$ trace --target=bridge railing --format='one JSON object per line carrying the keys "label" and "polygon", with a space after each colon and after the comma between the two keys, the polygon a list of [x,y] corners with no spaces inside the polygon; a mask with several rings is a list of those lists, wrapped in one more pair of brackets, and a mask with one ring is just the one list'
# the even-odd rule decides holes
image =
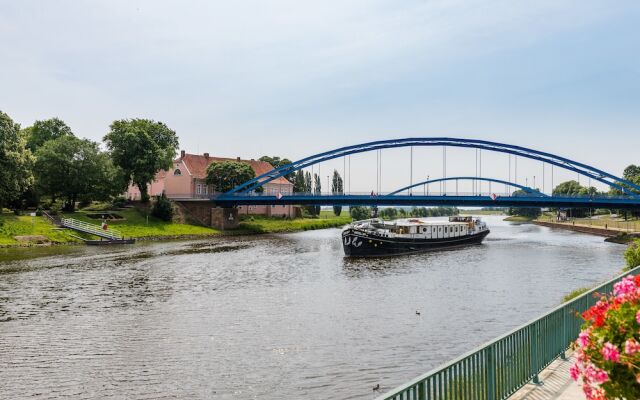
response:
{"label": "bridge railing", "polygon": [[70,218],[61,218],[61,226],[67,228],[79,231],[112,240],[119,240],[123,239],[123,235],[118,231],[110,228],[107,230],[101,229],[101,227],[97,225],[74,219]]}
{"label": "bridge railing", "polygon": [[447,363],[381,396],[376,400],[424,400],[445,399],[468,400],[485,400],[506,399],[531,380],[537,382],[537,375],[553,361],[564,354],[571,343],[577,339],[582,322],[579,315],[595,304],[597,300],[594,294],[611,292],[614,284],[627,275],[640,272],[640,266],[619,276],[556,308],[542,316]]}
{"label": "bridge railing", "polygon": [[[470,192],[454,191],[440,192],[436,190],[425,191],[419,190],[414,190],[409,195],[416,196],[486,196],[488,197],[494,195],[498,197],[534,197],[534,195],[529,193],[521,194],[494,192]],[[293,192],[295,193],[282,193],[282,196],[292,197],[327,196],[345,195],[346,196],[362,196],[381,197],[390,195],[391,192],[372,193],[370,192],[347,192],[340,194],[320,193]],[[630,196],[605,194],[583,195],[578,194],[574,195],[556,194],[553,198],[580,199],[630,199]],[[232,193],[234,194],[221,193],[209,194],[199,198],[215,198],[219,196],[230,197],[273,197],[278,195],[278,193],[260,193],[250,192],[248,193]],[[406,196],[410,193],[404,192],[392,195],[394,196]]]}

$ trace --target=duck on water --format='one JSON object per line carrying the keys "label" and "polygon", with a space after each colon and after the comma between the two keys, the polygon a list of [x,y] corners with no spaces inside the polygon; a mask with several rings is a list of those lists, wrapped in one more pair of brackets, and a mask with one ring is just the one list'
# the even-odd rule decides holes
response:
{"label": "duck on water", "polygon": [[342,230],[342,238],[344,251],[347,256],[382,256],[417,253],[442,248],[474,244],[480,244],[490,231],[485,223],[478,218],[457,216],[450,217],[448,221],[426,221],[416,218],[385,221],[378,219],[373,219],[353,222]]}

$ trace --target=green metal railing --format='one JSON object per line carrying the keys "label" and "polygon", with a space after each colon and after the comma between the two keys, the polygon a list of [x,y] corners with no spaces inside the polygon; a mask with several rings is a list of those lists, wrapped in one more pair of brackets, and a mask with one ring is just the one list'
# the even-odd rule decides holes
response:
{"label": "green metal railing", "polygon": [[506,399],[530,381],[538,383],[538,374],[558,357],[563,357],[570,344],[577,338],[583,321],[577,313],[583,313],[597,301],[593,293],[610,293],[613,289],[613,285],[627,275],[640,272],[640,266],[601,285],[570,301],[559,306],[548,313],[480,347],[401,386],[378,398],[378,400],[491,400]]}

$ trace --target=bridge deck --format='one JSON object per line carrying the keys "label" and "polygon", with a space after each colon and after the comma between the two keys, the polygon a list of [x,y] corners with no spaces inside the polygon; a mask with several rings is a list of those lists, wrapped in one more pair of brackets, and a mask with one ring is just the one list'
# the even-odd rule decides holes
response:
{"label": "bridge deck", "polygon": [[240,205],[312,205],[331,206],[335,205],[348,206],[459,206],[486,207],[538,207],[636,209],[640,208],[640,197],[572,197],[550,196],[545,197],[537,196],[498,196],[494,197],[487,195],[357,195],[321,195],[299,194],[279,196],[271,195],[237,194],[231,195],[223,194],[211,199],[215,204],[224,207],[228,207]]}

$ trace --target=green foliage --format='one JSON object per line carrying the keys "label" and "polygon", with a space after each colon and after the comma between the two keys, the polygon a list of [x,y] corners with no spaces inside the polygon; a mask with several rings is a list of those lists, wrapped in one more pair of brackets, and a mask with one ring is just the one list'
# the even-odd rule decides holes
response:
{"label": "green foliage", "polygon": [[[321,194],[321,179],[319,175],[318,174],[314,174],[314,192],[313,190],[314,195],[320,196]],[[317,205],[315,206],[310,206],[313,208],[312,211],[313,216],[317,216],[320,214],[321,206]]]}
{"label": "green foliage", "polygon": [[349,211],[352,218],[357,221],[369,219],[371,216],[371,210],[369,207],[359,206],[353,206],[355,207],[350,207]]}
{"label": "green foliage", "polygon": [[66,199],[65,210],[73,211],[76,201],[80,200],[88,205],[93,200],[103,200],[114,194],[122,192],[126,188],[115,170],[108,154],[99,151],[98,144],[85,139],[79,139],[69,134],[46,142],[36,152],[37,159],[34,168],[37,189],[43,194],[49,195],[53,198],[60,196]]}
{"label": "green foliage", "polygon": [[572,291],[568,294],[563,297],[563,302],[568,302],[590,290],[589,288],[582,287]]}
{"label": "green foliage", "polygon": [[52,140],[65,136],[74,136],[74,135],[70,127],[63,121],[57,118],[54,118],[42,121],[37,121],[30,127],[24,129],[22,133],[26,141],[26,147],[34,153],[46,142]]}
{"label": "green foliage", "polygon": [[[541,215],[541,208],[531,207],[510,207],[507,211],[507,215],[525,217],[528,219],[536,218]],[[517,190],[513,192],[512,196],[516,197],[521,196],[527,196],[531,195],[523,190]]]}
{"label": "green foliage", "polygon": [[305,192],[306,186],[305,175],[303,170],[298,170],[296,173],[293,181],[294,187],[293,189],[294,193],[301,193]]}
{"label": "green foliage", "polygon": [[164,196],[157,196],[154,203],[152,208],[151,215],[164,221],[171,221],[173,218],[173,203]]}
{"label": "green foliage", "polygon": [[7,204],[16,200],[33,184],[33,177],[31,172],[31,168],[33,163],[33,158],[30,151],[25,149],[25,142],[20,132],[20,126],[14,122],[8,115],[0,111],[0,210]]}
{"label": "green foliage", "polygon": [[589,194],[589,189],[585,187],[580,185],[577,181],[573,180],[563,182],[556,186],[553,190],[553,195],[585,195]]}
{"label": "green foliage", "polygon": [[460,211],[455,207],[413,207],[410,211],[403,208],[384,207],[378,213],[378,217],[385,219],[392,219],[410,217],[434,217],[458,215]]}
{"label": "green foliage", "polygon": [[628,269],[630,269],[640,266],[640,240],[634,240],[628,247],[625,252],[624,256],[626,263]]}
{"label": "green foliage", "polygon": [[147,191],[147,186],[159,171],[169,169],[178,148],[178,138],[175,132],[169,128],[163,123],[145,119],[115,120],[110,127],[110,132],[103,138],[110,151],[114,164],[120,168],[123,172],[124,179],[127,183],[132,182],[140,189],[142,202],[147,202],[149,198]]}
{"label": "green foliage", "polygon": [[[343,180],[337,170],[334,170],[332,180],[331,191],[333,195],[339,194],[344,194],[343,185]],[[333,206],[333,211],[336,216],[340,216],[342,211],[342,206]]]}
{"label": "green foliage", "polygon": [[290,232],[323,229],[343,226],[349,223],[351,219],[347,216],[309,219],[303,218],[298,218],[290,220],[279,218],[259,216],[251,216],[242,220],[239,225],[238,232],[246,231],[254,233],[267,233]]}
{"label": "green foliage", "polygon": [[255,177],[255,173],[249,164],[233,161],[223,161],[219,162],[213,162],[208,166],[207,171],[206,182],[213,186],[213,190],[219,192],[226,192],[238,185]]}
{"label": "green foliage", "polygon": [[[274,169],[291,163],[290,159],[285,158],[281,158],[278,156],[269,157],[271,156],[263,156],[258,159],[260,160],[269,163]],[[296,173],[292,172],[284,176],[286,179],[293,183],[295,179]]]}

